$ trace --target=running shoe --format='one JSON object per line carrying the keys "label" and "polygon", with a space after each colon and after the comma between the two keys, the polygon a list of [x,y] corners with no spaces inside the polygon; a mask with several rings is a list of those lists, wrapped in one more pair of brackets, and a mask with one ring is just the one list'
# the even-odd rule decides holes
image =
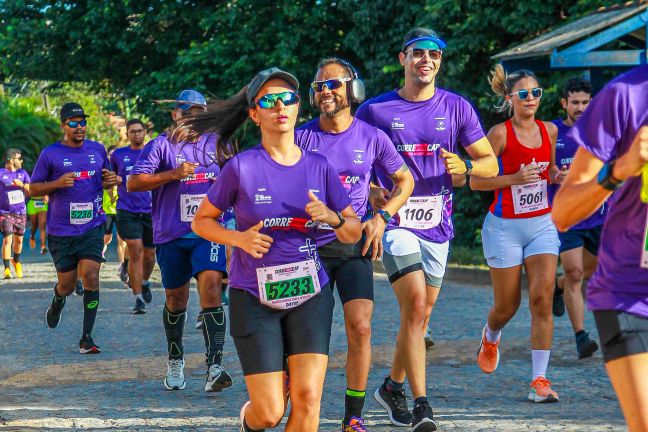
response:
{"label": "running shoe", "polygon": [[564,290],[559,288],[558,283],[558,277],[555,280],[555,288],[553,296],[553,300],[552,311],[554,316],[559,317],[563,316],[565,312],[564,294]]}
{"label": "running shoe", "polygon": [[195,326],[196,329],[202,329],[204,323],[203,320],[203,314],[202,312],[203,311],[199,312]]}
{"label": "running shoe", "polygon": [[184,366],[185,364],[183,359],[172,359],[168,361],[168,369],[167,374],[164,381],[164,385],[167,390],[180,390],[185,389],[186,385],[184,374]]}
{"label": "running shoe", "polygon": [[118,275],[120,279],[127,289],[129,286],[129,278],[126,266],[125,267],[124,263],[120,263],[120,265],[118,271]]}
{"label": "running shoe", "polygon": [[349,423],[342,422],[342,432],[367,432],[363,419],[359,417],[352,416],[349,421]]}
{"label": "running shoe", "polygon": [[578,360],[592,357],[599,347],[597,343],[589,338],[589,334],[587,332],[583,332],[576,337],[576,344],[578,355]]}
{"label": "running shoe", "polygon": [[426,349],[428,349],[436,344],[435,343],[434,341],[433,341],[430,327],[428,326],[426,329],[425,335],[424,337]]}
{"label": "running shoe", "polygon": [[394,391],[388,391],[383,382],[374,393],[374,397],[379,404],[386,410],[389,416],[391,423],[396,426],[409,426],[412,422],[413,417],[407,406],[407,397],[403,389]]}
{"label": "running shoe", "polygon": [[138,298],[136,298],[135,306],[134,306],[132,314],[145,314],[146,312],[146,303]]}
{"label": "running shoe", "polygon": [[145,302],[147,303],[151,303],[152,299],[152,295],[150,282],[147,281],[145,284],[142,284],[142,296]]}
{"label": "running shoe", "polygon": [[60,322],[62,311],[66,303],[66,299],[64,296],[62,304],[56,301],[56,296],[54,296],[46,312],[46,322],[49,328],[55,329]]}
{"label": "running shoe", "polygon": [[44,255],[48,253],[48,251],[47,247],[43,246],[42,248],[41,246],[41,255]]}
{"label": "running shoe", "polygon": [[81,296],[84,294],[84,288],[81,280],[77,280],[76,286],[74,291],[76,295]]}
{"label": "running shoe", "polygon": [[531,389],[528,396],[528,399],[536,403],[550,403],[559,401],[559,397],[557,393],[551,389],[551,382],[544,377],[539,376],[532,381],[530,385]]}
{"label": "running shoe", "polygon": [[30,249],[34,249],[36,246],[36,242],[35,238],[31,238],[31,236],[29,241]]}
{"label": "running shoe", "polygon": [[223,389],[231,387],[232,383],[232,379],[230,375],[223,369],[221,365],[213,364],[208,367],[206,377],[205,392],[221,392]]}
{"label": "running shoe", "polygon": [[486,338],[486,325],[482,332],[482,336],[478,352],[477,360],[480,368],[484,373],[489,374],[493,373],[498,367],[500,356],[498,347],[501,341],[501,336],[497,342],[493,343],[488,342]]}
{"label": "running shoe", "polygon": [[12,276],[10,268],[5,268],[4,271],[4,279],[12,279]]}
{"label": "running shoe", "polygon": [[80,340],[79,345],[79,352],[82,354],[98,354],[102,352],[99,346],[95,344],[90,336],[85,336]]}
{"label": "running shoe", "polygon": [[15,272],[17,278],[23,278],[23,275],[22,264],[19,262],[14,261],[13,257],[11,260],[11,264],[14,266]]}
{"label": "running shoe", "polygon": [[424,402],[420,404],[416,404],[412,412],[413,417],[412,426],[412,432],[429,432],[436,431],[437,427],[433,417],[433,412],[428,402]]}

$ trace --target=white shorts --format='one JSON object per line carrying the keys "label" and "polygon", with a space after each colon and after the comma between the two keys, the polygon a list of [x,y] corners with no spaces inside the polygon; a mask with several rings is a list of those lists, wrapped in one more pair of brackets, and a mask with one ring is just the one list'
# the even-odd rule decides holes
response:
{"label": "white shorts", "polygon": [[560,243],[556,227],[551,220],[550,214],[529,218],[518,219],[498,217],[489,212],[485,219],[482,231],[482,240],[485,259],[490,267],[497,268],[505,268],[512,267],[522,264],[526,258],[533,255],[544,254],[558,255]]}
{"label": "white shorts", "polygon": [[394,282],[403,276],[414,271],[422,270],[425,276],[426,284],[435,287],[440,287],[445,273],[449,249],[449,242],[437,243],[420,238],[416,234],[404,229],[393,229],[385,232],[383,240],[384,253],[383,258],[383,264],[387,272],[390,282]]}

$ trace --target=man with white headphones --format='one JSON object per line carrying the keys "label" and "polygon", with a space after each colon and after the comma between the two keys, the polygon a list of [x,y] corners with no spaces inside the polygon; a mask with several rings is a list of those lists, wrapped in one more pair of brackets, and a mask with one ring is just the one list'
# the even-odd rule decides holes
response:
{"label": "man with white headphones", "polygon": [[392,177],[394,185],[391,196],[384,208],[395,214],[406,201],[414,187],[413,177],[391,141],[383,131],[351,116],[351,103],[360,103],[364,100],[365,92],[364,84],[351,64],[339,58],[332,57],[321,60],[310,90],[310,101],[312,106],[320,111],[320,116],[296,130],[296,142],[302,149],[321,153],[327,157],[330,163],[336,170],[352,202],[353,209],[363,221],[364,237],[359,243],[350,245],[339,242],[330,226],[322,226],[316,240],[318,252],[331,280],[330,288],[336,287],[343,306],[348,343],[347,366],[347,388],[345,396],[345,413],[342,425],[342,432],[366,431],[362,417],[368,373],[371,365],[371,318],[373,310],[373,267],[371,261],[382,255],[382,237],[387,223],[380,213],[373,216],[367,213],[367,206],[372,169],[377,166]]}

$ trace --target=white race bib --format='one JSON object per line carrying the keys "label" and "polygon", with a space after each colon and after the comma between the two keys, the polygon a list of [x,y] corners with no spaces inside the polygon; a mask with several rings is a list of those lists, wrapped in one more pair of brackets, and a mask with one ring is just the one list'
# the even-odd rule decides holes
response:
{"label": "white race bib", "polygon": [[261,303],[275,309],[290,309],[302,304],[319,293],[321,289],[315,262],[313,259],[289,264],[266,267],[261,267],[256,270],[257,274],[259,297]]}
{"label": "white race bib", "polygon": [[22,190],[14,190],[12,191],[8,191],[7,193],[10,206],[11,205],[17,204],[24,203],[24,194]]}
{"label": "white race bib", "polygon": [[180,199],[180,214],[182,222],[192,222],[199,206],[205,195],[206,194],[181,194]]}
{"label": "white race bib", "polygon": [[410,197],[407,202],[398,212],[400,220],[399,226],[402,227],[423,230],[434,228],[440,224],[442,219],[442,213],[444,202],[443,195],[432,196]]}
{"label": "white race bib", "polygon": [[91,201],[86,203],[70,203],[70,225],[83,225],[92,221],[93,219],[93,204]]}
{"label": "white race bib", "polygon": [[543,179],[537,182],[523,185],[515,185],[511,186],[512,196],[515,214],[524,214],[541,210],[548,208],[547,187],[547,181]]}

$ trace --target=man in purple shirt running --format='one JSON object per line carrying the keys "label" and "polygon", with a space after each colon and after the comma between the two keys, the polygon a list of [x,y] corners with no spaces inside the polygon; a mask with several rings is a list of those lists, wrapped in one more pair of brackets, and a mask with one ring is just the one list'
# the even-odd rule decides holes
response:
{"label": "man in purple shirt running", "polygon": [[[497,161],[481,127],[476,112],[464,98],[436,86],[435,80],[441,65],[443,49],[447,45],[431,29],[417,28],[406,34],[398,58],[404,69],[405,81],[404,86],[367,101],[359,109],[355,116],[383,130],[391,139],[413,174],[415,185],[412,195],[397,214],[385,214],[388,224],[385,234],[383,262],[400,306],[401,315],[397,349],[389,376],[374,394],[378,402],[386,409],[393,424],[400,426],[412,425],[412,431],[421,432],[437,430],[432,411],[427,399],[424,333],[444,276],[450,240],[453,236],[452,213],[452,174],[472,174],[482,177],[494,177],[498,170]],[[402,384],[407,376],[414,399],[414,409],[410,413]],[[377,169],[378,181],[387,189],[393,186],[388,174]],[[458,156],[459,145],[463,146],[472,160],[463,160]]]}
{"label": "man in purple shirt running", "polygon": [[648,314],[648,174],[648,69],[648,65],[643,65],[621,75],[609,83],[594,99],[568,135],[580,145],[568,175],[554,199],[553,219],[557,228],[563,232],[593,214],[608,198],[609,210],[603,229],[599,254],[599,265],[587,288],[587,305],[594,313],[607,372],[618,397],[630,432],[648,431]]}
{"label": "man in purple shirt running", "polygon": [[[362,417],[367,379],[371,363],[371,318],[373,310],[373,267],[371,261],[382,255],[382,239],[387,221],[385,213],[395,214],[406,201],[414,186],[412,175],[391,141],[383,131],[351,116],[351,102],[359,103],[364,100],[364,84],[351,64],[339,58],[331,57],[321,60],[310,90],[310,99],[312,106],[320,111],[320,116],[296,130],[296,142],[301,148],[324,155],[336,170],[346,192],[352,201],[353,209],[363,222],[365,238],[356,244],[345,244],[338,240],[334,231],[327,225],[319,226],[317,244],[318,251],[331,282],[331,288],[336,287],[343,306],[348,344],[347,365],[347,387],[345,397],[345,412],[342,424],[342,432],[357,432],[366,431]],[[372,167],[379,167],[392,178],[394,185],[390,199],[376,215],[366,214]]]}
{"label": "man in purple shirt running", "polygon": [[[20,255],[22,251],[23,240],[26,224],[25,192],[29,192],[30,175],[22,167],[23,162],[21,151],[11,147],[5,151],[5,167],[0,170],[0,230],[3,236],[2,245],[2,257],[4,265],[4,279],[11,279],[10,261],[14,266],[16,277],[23,278],[22,264],[20,262]],[[13,258],[11,255],[13,248]]]}
{"label": "man in purple shirt running", "polygon": [[[565,232],[559,233],[560,245],[559,252],[564,274],[556,279],[556,284],[553,300],[553,313],[557,316],[564,315],[566,303],[568,313],[575,335],[577,353],[580,360],[591,356],[598,348],[598,344],[589,338],[589,334],[584,330],[584,304],[581,290],[583,279],[588,280],[596,268],[598,262],[597,258],[601,232],[607,209],[605,204],[591,216]],[[559,183],[564,180],[571,166],[573,158],[579,145],[567,135],[591,100],[592,86],[589,81],[579,77],[567,79],[563,87],[561,103],[567,118],[552,121],[558,128],[555,162],[560,171],[556,174],[555,183],[548,185],[548,197],[551,204],[559,187]]]}
{"label": "man in purple shirt running", "polygon": [[126,124],[126,131],[130,146],[117,148],[112,154],[110,158],[111,169],[118,175],[118,195],[116,220],[118,234],[127,244],[129,255],[127,267],[129,285],[135,297],[135,305],[133,309],[133,314],[142,314],[146,312],[145,304],[152,302],[152,296],[149,280],[155,264],[155,248],[153,242],[153,228],[151,218],[151,192],[128,192],[126,188],[127,179],[140,155],[143,151],[146,129],[143,122],[138,119],[130,119]]}
{"label": "man in purple shirt running", "polygon": [[[226,270],[225,246],[202,239],[191,231],[191,224],[200,203],[220,173],[216,152],[217,135],[204,133],[194,142],[171,143],[165,133],[148,142],[127,179],[128,192],[141,192],[152,191],[152,209],[153,233],[157,259],[161,270],[166,299],[163,311],[163,322],[168,344],[168,369],[164,384],[166,390],[181,390],[185,388],[183,335],[191,280],[196,277],[204,324],[202,328],[206,352],[207,369],[205,387],[205,392],[219,392],[232,385],[232,378],[221,366],[226,327],[225,315],[221,297],[222,280]],[[195,90],[183,90],[177,97],[172,115],[175,125],[184,116],[205,111],[207,105],[204,96]]]}
{"label": "man in purple shirt running", "polygon": [[49,196],[49,207],[47,217],[48,243],[57,273],[58,281],[54,288],[54,295],[46,314],[47,325],[51,328],[58,326],[66,299],[75,289],[80,274],[85,290],[83,294],[84,311],[82,336],[78,347],[81,354],[94,354],[102,352],[92,339],[91,334],[95,322],[99,301],[99,274],[103,257],[103,226],[105,215],[102,206],[103,190],[113,188],[118,183],[115,173],[110,171],[104,144],[86,139],[87,116],[79,104],[71,102],[62,106],[60,114],[61,124],[65,138],[45,148],[40,154],[32,174],[31,193],[35,196]]}

